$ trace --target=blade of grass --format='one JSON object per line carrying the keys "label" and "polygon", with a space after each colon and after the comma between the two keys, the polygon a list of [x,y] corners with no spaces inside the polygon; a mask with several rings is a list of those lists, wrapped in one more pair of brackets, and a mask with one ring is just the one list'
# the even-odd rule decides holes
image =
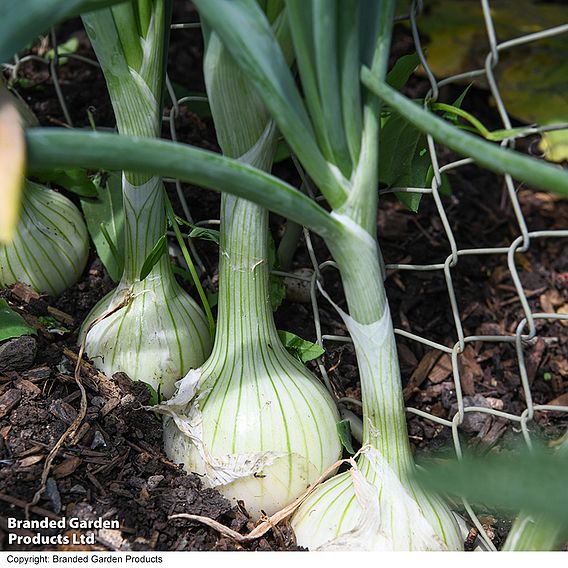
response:
{"label": "blade of grass", "polygon": [[170,221],[177,240],[182,252],[183,256],[193,280],[205,311],[209,325],[210,335],[213,340],[215,336],[215,323],[211,309],[205,293],[191,257],[178,225],[177,218],[166,192],[164,191],[167,216]]}

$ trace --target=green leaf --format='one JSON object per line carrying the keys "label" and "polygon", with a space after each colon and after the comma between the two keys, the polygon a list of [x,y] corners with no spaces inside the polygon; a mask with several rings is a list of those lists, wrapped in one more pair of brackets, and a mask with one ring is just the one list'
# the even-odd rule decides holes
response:
{"label": "green leaf", "polygon": [[25,321],[22,317],[9,307],[8,303],[4,299],[0,299],[0,342],[26,335],[37,335],[36,330]]}
{"label": "green leaf", "polygon": [[211,241],[219,245],[220,241],[220,232],[217,230],[194,226],[194,227],[189,234],[189,237],[198,239]]}
{"label": "green leaf", "polygon": [[290,148],[287,143],[283,140],[279,140],[275,153],[274,160],[273,158],[273,163],[278,163],[287,159],[291,156],[291,152]]}
{"label": "green leaf", "polygon": [[155,389],[152,385],[143,381],[140,381],[146,388],[149,394],[148,406],[153,406],[157,405],[161,403],[163,399],[160,392]]}
{"label": "green leaf", "polygon": [[190,238],[195,238],[214,242],[219,246],[220,240],[220,231],[213,229],[209,229],[202,227],[196,226],[196,225],[177,215],[175,215],[175,219],[178,225],[183,226],[189,227],[192,231],[188,234]]}
{"label": "green leaf", "polygon": [[340,78],[338,60],[340,54],[338,48],[338,0],[312,0],[313,19],[312,25],[314,56],[320,101],[325,127],[332,152],[334,162],[346,177],[350,176],[352,166],[343,121]]}
{"label": "green leaf", "polygon": [[93,183],[96,189],[97,199],[81,198],[81,205],[90,235],[95,245],[97,252],[107,271],[114,282],[118,282],[122,276],[124,265],[124,217],[121,176],[121,172],[112,172],[103,174],[99,174],[93,178]]}
{"label": "green leaf", "polygon": [[[426,137],[417,129],[398,114],[391,114],[385,122],[380,135],[380,142],[379,169],[380,181],[388,187],[426,187],[428,170],[431,164],[429,155],[427,151]],[[422,195],[418,193],[396,193],[399,199],[410,211],[417,212]]]}
{"label": "green leaf", "polygon": [[339,224],[324,208],[297,189],[278,178],[239,161],[187,145],[145,137],[135,137],[99,132],[58,128],[33,128],[25,131],[28,155],[28,167],[30,171],[45,170],[49,168],[84,167],[92,169],[119,170],[148,173],[172,177],[203,187],[229,193],[253,201],[274,212],[310,228],[325,238],[337,236],[340,232]]}
{"label": "green leaf", "polygon": [[23,78],[18,78],[13,81],[9,83],[11,87],[19,89],[31,89],[37,87],[42,87],[37,83],[31,79]]}
{"label": "green leaf", "polygon": [[316,359],[324,354],[325,350],[318,345],[309,341],[305,340],[290,332],[278,330],[278,334],[282,342],[290,354],[301,362],[304,363]]}
{"label": "green leaf", "polygon": [[[276,312],[286,297],[286,288],[283,277],[270,273],[269,282],[269,296],[270,298],[272,311]],[[280,268],[278,258],[275,242],[271,232],[268,232],[268,263],[270,271]]]}
{"label": "green leaf", "polygon": [[148,256],[145,260],[141,269],[139,279],[143,280],[149,275],[153,268],[167,251],[167,239],[166,235],[162,235],[158,240],[154,246],[152,250]]}
{"label": "green leaf", "polygon": [[34,177],[38,178],[41,183],[53,183],[81,197],[98,197],[97,188],[84,169],[76,168],[70,168],[68,169],[58,169],[36,173]]}
{"label": "green leaf", "polygon": [[[449,197],[454,194],[451,185],[448,175],[445,173],[441,173],[441,184],[438,188],[439,193],[444,196]],[[434,174],[432,166],[430,164],[427,174],[425,185],[425,187],[431,187]]]}
{"label": "green leaf", "polygon": [[271,24],[273,23],[284,8],[284,0],[267,0],[266,5],[263,10],[266,14],[268,19]]}
{"label": "green leaf", "polygon": [[167,217],[170,222],[185,261],[192,278],[208,319],[210,333],[212,340],[215,336],[215,323],[210,305],[196,270],[187,246],[180,229],[180,222],[184,221],[175,214],[171,202],[164,188],[164,197]]}
{"label": "green leaf", "polygon": [[276,312],[284,300],[286,296],[286,287],[284,282],[284,278],[280,276],[271,274],[269,280],[269,295],[271,303],[272,311]]}
{"label": "green leaf", "polygon": [[[79,46],[79,41],[77,37],[73,36],[65,42],[58,45],[58,49],[59,63],[64,65],[67,61],[67,58],[63,57],[67,54],[72,54],[76,52]],[[47,59],[51,60],[55,58],[55,49],[50,49],[46,54]]]}
{"label": "green leaf", "polygon": [[352,440],[351,429],[349,420],[345,420],[337,421],[336,425],[337,431],[340,441],[342,445],[350,455],[354,455],[355,451],[353,447]]}
{"label": "green leaf", "polygon": [[218,304],[219,297],[219,293],[217,292],[210,292],[208,289],[206,292],[206,296],[210,307],[213,308],[217,306]]}
{"label": "green leaf", "polygon": [[534,158],[522,154],[513,150],[506,149],[468,133],[449,124],[444,120],[425,110],[384,83],[376,79],[369,69],[363,68],[361,76],[363,82],[371,92],[380,98],[395,111],[422,131],[427,132],[437,141],[449,148],[463,155],[469,156],[478,164],[496,173],[507,173],[516,179],[542,189],[563,195],[568,196],[568,174],[560,168],[552,166]]}
{"label": "green leaf", "polygon": [[341,205],[346,200],[346,189],[339,181],[322,154],[317,144],[311,122],[290,69],[267,19],[255,0],[194,0],[201,16],[206,22],[220,37],[224,44],[246,76],[253,84],[285,138],[329,203],[334,207]]}
{"label": "green leaf", "polygon": [[472,502],[513,512],[524,511],[535,514],[539,514],[568,526],[568,493],[566,489],[566,473],[568,469],[568,458],[560,453],[553,454],[542,449],[536,449],[533,451],[507,455],[491,454],[484,457],[467,457],[461,461],[450,461],[435,465],[430,465],[416,473],[419,481],[428,489],[466,499]]}
{"label": "green leaf", "polygon": [[64,335],[70,331],[69,329],[64,326],[55,318],[51,316],[42,316],[38,318],[39,323],[50,333],[60,335]]}
{"label": "green leaf", "polygon": [[190,287],[194,287],[194,282],[190,272],[178,266],[172,261],[171,263],[171,267],[174,274],[181,277]]}
{"label": "green leaf", "polygon": [[461,108],[464,100],[469,91],[473,84],[474,83],[470,83],[459,96],[454,102],[453,105],[454,107]]}
{"label": "green leaf", "polygon": [[360,23],[361,13],[359,0],[341,0],[338,4],[338,11],[339,28],[338,60],[340,68],[340,76],[341,98],[344,127],[352,163],[358,163],[360,153],[363,124],[363,115],[361,91],[359,76],[361,64],[361,56],[360,43],[361,27]]}
{"label": "green leaf", "polygon": [[421,63],[417,53],[407,55],[401,56],[394,64],[391,70],[387,75],[386,80],[389,85],[400,91],[404,86],[417,67]]}
{"label": "green leaf", "polygon": [[412,193],[398,192],[394,195],[396,195],[400,202],[409,210],[414,213],[418,213],[419,206],[422,198],[422,194],[418,193]]}

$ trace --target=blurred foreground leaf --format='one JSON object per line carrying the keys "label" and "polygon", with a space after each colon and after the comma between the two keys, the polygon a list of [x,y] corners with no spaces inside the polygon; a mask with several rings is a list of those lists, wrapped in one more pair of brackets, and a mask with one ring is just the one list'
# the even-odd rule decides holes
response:
{"label": "blurred foreground leaf", "polygon": [[568,457],[558,452],[554,453],[536,450],[531,453],[527,452],[510,455],[490,455],[482,457],[466,457],[461,462],[453,461],[427,466],[416,474],[419,481],[428,489],[444,494],[467,499],[472,502],[512,512],[525,511],[568,526],[568,492],[566,486],[568,467]]}
{"label": "blurred foreground leaf", "polygon": [[23,2],[19,0],[1,0],[0,5],[0,63],[3,63],[43,32],[47,31],[50,27],[65,19],[87,11],[96,10],[125,0],[27,0]]}
{"label": "blurred foreground leaf", "polygon": [[23,127],[19,112],[13,99],[4,86],[0,82],[0,214],[0,242],[10,242],[18,225],[24,178],[26,155]]}

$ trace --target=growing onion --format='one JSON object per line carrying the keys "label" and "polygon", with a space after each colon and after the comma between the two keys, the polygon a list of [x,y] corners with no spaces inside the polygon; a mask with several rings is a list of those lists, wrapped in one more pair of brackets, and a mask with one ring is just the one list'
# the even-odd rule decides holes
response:
{"label": "growing onion", "polygon": [[19,282],[27,283],[39,292],[56,296],[74,284],[80,277],[85,267],[89,251],[89,239],[86,225],[77,207],[67,198],[61,194],[44,186],[26,180],[23,195],[21,215],[14,238],[10,244],[0,244],[0,285],[4,286]]}

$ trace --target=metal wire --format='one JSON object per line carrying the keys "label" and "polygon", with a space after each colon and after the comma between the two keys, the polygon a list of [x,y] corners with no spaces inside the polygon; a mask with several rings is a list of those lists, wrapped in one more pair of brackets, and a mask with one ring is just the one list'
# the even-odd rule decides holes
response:
{"label": "metal wire", "polygon": [[[449,347],[413,331],[396,329],[397,336],[410,340],[450,356],[457,411],[451,420],[441,418],[418,408],[407,407],[408,414],[420,417],[450,430],[458,459],[464,454],[459,432],[467,414],[474,412],[493,416],[517,425],[528,446],[532,446],[531,427],[536,412],[568,413],[568,407],[534,404],[525,359],[525,350],[532,340],[540,337],[551,342],[554,338],[542,337],[536,325],[536,321],[568,320],[568,314],[533,313],[515,261],[517,253],[526,252],[536,240],[568,238],[568,230],[548,230],[530,231],[522,211],[515,183],[510,176],[504,176],[506,201],[511,206],[518,229],[518,236],[507,246],[459,248],[440,191],[443,173],[472,164],[472,159],[466,158],[440,165],[441,158],[433,139],[427,136],[428,150],[433,172],[431,187],[406,187],[381,190],[380,194],[398,192],[422,194],[424,199],[432,199],[439,215],[450,252],[443,262],[428,264],[386,263],[387,271],[422,272],[437,272],[443,275],[451,308],[455,333],[453,346]],[[462,323],[459,295],[454,284],[455,275],[460,272],[460,259],[466,256],[479,256],[498,255],[507,260],[507,266],[523,316],[516,324],[514,333],[507,335],[465,335]],[[477,406],[468,406],[463,393],[460,361],[468,344],[476,342],[492,343],[503,348],[514,347],[525,408],[518,414]],[[429,65],[426,51],[423,47],[420,33],[421,1],[414,0],[408,15],[402,16],[398,20],[408,20],[415,46],[430,87],[424,101],[437,100],[442,86],[484,78],[488,85],[504,129],[511,129],[511,121],[499,89],[496,71],[502,54],[521,45],[568,33],[568,24],[558,26],[500,42],[494,24],[489,0],[479,0],[488,43],[488,50],[483,68],[470,70],[438,80]],[[304,241],[313,269],[313,276],[309,282],[313,319],[317,343],[323,346],[327,343],[350,343],[349,336],[323,334],[320,321],[321,299],[317,284],[325,270],[336,267],[332,262],[319,262],[308,230],[304,230]],[[41,63],[48,68],[67,127],[73,126],[58,72],[61,63],[56,36],[52,31],[50,38],[55,56],[51,58],[29,55],[14,60],[14,64],[4,65],[13,81],[17,79],[23,65],[30,61]],[[193,102],[191,97],[177,99],[169,79],[167,85],[173,106],[164,120],[168,124],[172,139],[177,141],[177,125],[181,106]],[[470,505],[464,501],[464,506],[488,547],[495,549]],[[317,363],[324,382],[332,394],[337,398],[325,364],[325,358],[320,358]],[[173,180],[186,217],[191,220],[191,212],[181,185]],[[177,23],[172,25],[171,31],[193,29],[198,33],[199,23]],[[90,65],[98,65],[96,61],[72,54],[65,54],[64,58],[72,58]],[[190,246],[201,270],[206,270],[191,239]],[[339,405],[358,403],[347,397],[337,399]],[[503,146],[514,147],[514,138],[502,141]],[[298,279],[298,274],[277,273]],[[556,126],[546,125],[546,131]],[[206,223],[219,222],[207,219]]]}

